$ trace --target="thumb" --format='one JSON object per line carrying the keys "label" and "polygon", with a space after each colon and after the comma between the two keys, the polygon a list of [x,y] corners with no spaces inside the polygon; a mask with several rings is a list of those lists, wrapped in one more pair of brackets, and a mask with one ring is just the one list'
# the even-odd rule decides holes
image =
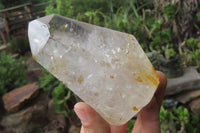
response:
{"label": "thumb", "polygon": [[102,119],[98,113],[93,110],[90,106],[83,102],[81,102],[77,103],[74,107],[74,110],[78,116],[81,121],[82,124],[81,133],[110,133],[110,127],[108,123],[103,119]]}

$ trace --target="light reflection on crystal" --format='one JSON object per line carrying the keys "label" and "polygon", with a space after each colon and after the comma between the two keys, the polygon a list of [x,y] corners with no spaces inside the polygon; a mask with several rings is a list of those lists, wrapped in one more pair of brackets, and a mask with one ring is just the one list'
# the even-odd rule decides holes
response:
{"label": "light reflection on crystal", "polygon": [[88,75],[87,79],[90,79],[93,75],[94,74],[89,74],[91,75]]}

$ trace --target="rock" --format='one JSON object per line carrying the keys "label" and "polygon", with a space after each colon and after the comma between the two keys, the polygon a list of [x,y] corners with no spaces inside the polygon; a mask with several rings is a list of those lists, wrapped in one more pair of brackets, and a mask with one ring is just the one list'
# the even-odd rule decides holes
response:
{"label": "rock", "polygon": [[30,84],[29,84],[19,88],[13,90],[4,95],[2,99],[3,99],[4,106],[5,108],[8,112],[13,112],[11,113],[19,111],[22,107],[23,108],[26,103],[31,102],[32,99],[36,96],[37,96],[37,95],[39,91],[39,87],[37,82],[34,83]]}
{"label": "rock", "polygon": [[164,102],[163,106],[165,107],[163,108],[170,108],[177,107],[178,103],[178,101],[171,99],[165,99]]}
{"label": "rock", "polygon": [[49,122],[44,128],[44,132],[47,133],[51,132],[52,133],[65,133],[67,132],[67,128],[65,127],[67,127],[66,118],[64,114],[57,114],[53,105],[52,101],[51,99],[48,103],[48,112],[47,114]]}
{"label": "rock", "polygon": [[87,103],[91,106],[109,123],[113,125],[120,125],[125,123],[140,111],[151,99],[159,83],[159,78],[154,68],[134,36],[132,35],[89,24],[81,22],[53,14],[30,22],[28,31],[31,50],[34,59],[72,90],[76,94]]}
{"label": "rock", "polygon": [[6,133],[6,132],[2,126],[0,122],[0,133]]}
{"label": "rock", "polygon": [[48,118],[46,114],[47,114],[47,103],[46,105],[43,103],[38,103],[40,104],[35,104],[35,105],[26,109],[16,113],[10,114],[6,116],[4,116],[1,122],[2,126],[4,126],[5,130],[9,133],[31,133],[35,132],[35,133],[41,130],[48,122]]}
{"label": "rock", "polygon": [[48,119],[49,123],[44,127],[44,132],[47,133],[51,132],[54,133],[66,133],[67,131],[67,127],[65,115],[61,114],[57,114],[55,113],[53,114],[48,114]]}
{"label": "rock", "polygon": [[0,133],[8,133],[5,131],[1,131],[0,129]]}
{"label": "rock", "polygon": [[198,110],[200,109],[200,98],[193,100],[189,105],[193,114],[195,115],[199,115],[198,112],[199,114]]}
{"label": "rock", "polygon": [[168,82],[166,91],[166,95],[173,95],[179,93],[183,91],[190,90],[199,89],[200,87],[200,76],[196,69],[194,67],[190,67],[184,70],[184,75],[182,76],[181,77],[168,79]]}
{"label": "rock", "polygon": [[27,74],[28,72],[27,81],[28,83],[32,83],[36,81],[38,81],[39,77],[43,76],[42,69],[42,67],[32,58],[30,58],[27,62]]}
{"label": "rock", "polygon": [[28,59],[27,62],[27,69],[28,71],[41,70],[42,68],[42,66],[38,63],[37,63],[32,57]]}
{"label": "rock", "polygon": [[200,88],[199,90],[195,90],[187,92],[182,93],[177,96],[176,95],[176,100],[184,104],[185,104],[198,97],[200,97]]}
{"label": "rock", "polygon": [[39,81],[39,77],[43,76],[42,75],[42,70],[36,70],[32,71],[28,71],[27,76],[27,83],[31,83]]}
{"label": "rock", "polygon": [[1,125],[3,126],[5,131],[9,133],[67,133],[67,123],[65,115],[56,113],[51,100],[49,100],[48,96],[48,92],[41,92],[38,97],[34,99],[34,102],[32,102],[32,106],[28,107],[27,108],[15,113],[9,114],[6,116],[4,116],[0,124]]}

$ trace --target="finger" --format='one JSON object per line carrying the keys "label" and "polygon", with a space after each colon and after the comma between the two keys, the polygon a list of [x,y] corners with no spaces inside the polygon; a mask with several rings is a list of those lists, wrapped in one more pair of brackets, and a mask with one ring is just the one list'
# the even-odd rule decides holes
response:
{"label": "finger", "polygon": [[158,87],[154,95],[151,100],[140,112],[140,114],[142,119],[146,119],[145,121],[151,120],[150,121],[159,119],[160,106],[161,106],[163,98],[164,98],[165,91],[167,83],[167,80],[165,75],[161,72],[157,72],[159,76],[159,80],[160,82]]}
{"label": "finger", "polygon": [[126,133],[127,131],[128,123],[125,124],[120,126],[116,126],[112,125],[110,126],[111,128],[111,133]]}
{"label": "finger", "polygon": [[159,80],[160,82],[158,88],[155,93],[154,95],[156,99],[158,104],[160,105],[158,106],[161,106],[163,98],[164,98],[166,88],[167,84],[167,78],[166,77],[162,72],[158,71],[157,72],[159,76]]}
{"label": "finger", "polygon": [[165,76],[162,72],[156,72],[158,73],[160,82],[158,87],[156,91],[149,104],[146,105],[139,113],[133,130],[132,133],[144,132],[151,133],[160,133],[160,124],[159,117],[160,107],[162,103],[162,99],[163,100],[166,87],[167,83],[167,80]]}
{"label": "finger", "polygon": [[110,133],[110,127],[108,123],[103,119],[101,117],[98,113],[93,110],[90,106],[83,102],[81,102],[77,103],[74,107],[74,109],[76,113],[81,121],[82,124],[81,133]]}

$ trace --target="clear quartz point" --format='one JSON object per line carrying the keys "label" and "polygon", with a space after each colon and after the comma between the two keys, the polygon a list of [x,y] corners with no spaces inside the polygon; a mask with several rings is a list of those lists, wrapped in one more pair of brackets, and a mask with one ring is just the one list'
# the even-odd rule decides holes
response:
{"label": "clear quartz point", "polygon": [[143,107],[150,101],[159,83],[159,78],[155,70],[142,49],[133,35],[128,34],[93,25],[78,21],[68,18],[53,14],[48,16],[31,21],[29,24],[28,34],[33,58],[67,86],[77,95],[88,104],[92,107],[109,123],[113,125],[120,125],[125,123],[133,117]]}

